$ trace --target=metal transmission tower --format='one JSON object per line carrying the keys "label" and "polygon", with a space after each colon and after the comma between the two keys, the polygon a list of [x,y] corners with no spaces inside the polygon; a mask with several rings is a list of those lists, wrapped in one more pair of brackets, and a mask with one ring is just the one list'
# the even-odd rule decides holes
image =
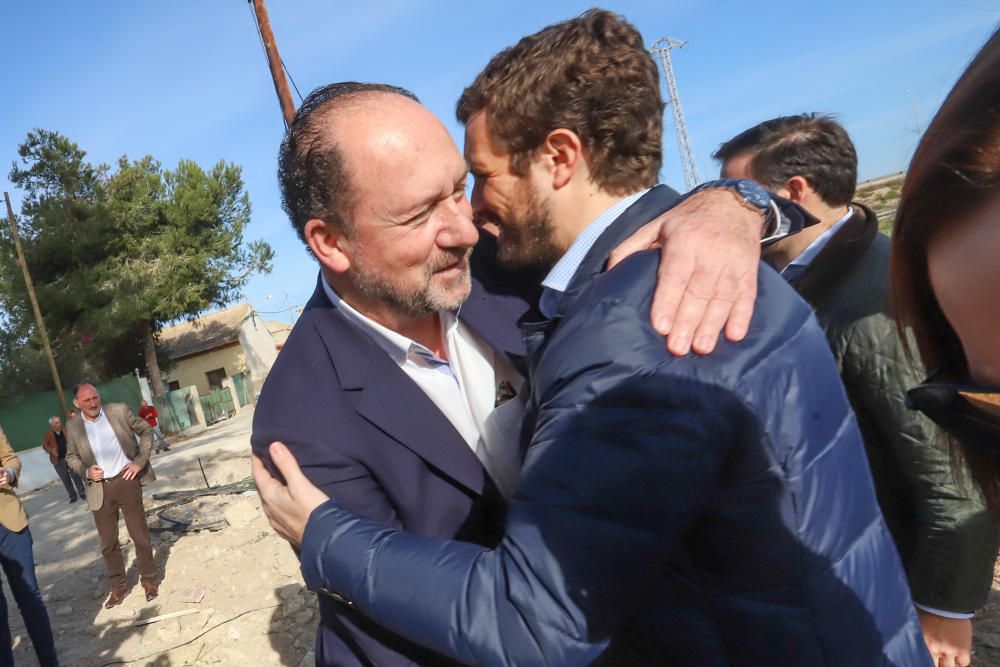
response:
{"label": "metal transmission tower", "polygon": [[686,125],[680,103],[670,55],[670,50],[681,47],[687,43],[667,37],[663,37],[655,42],[651,49],[651,53],[660,57],[667,86],[668,98],[668,105],[672,108],[677,140],[686,189],[689,190],[698,185],[701,181],[691,147]]}

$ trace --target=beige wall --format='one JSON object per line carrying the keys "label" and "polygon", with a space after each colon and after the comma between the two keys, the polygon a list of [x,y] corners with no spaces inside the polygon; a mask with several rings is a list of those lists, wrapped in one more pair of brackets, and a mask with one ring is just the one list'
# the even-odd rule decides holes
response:
{"label": "beige wall", "polygon": [[224,368],[228,377],[247,371],[247,362],[242,346],[238,343],[234,343],[226,347],[195,355],[181,360],[175,364],[165,382],[177,381],[181,387],[194,385],[200,394],[205,396],[209,391],[209,387],[206,372],[220,368]]}
{"label": "beige wall", "polygon": [[246,364],[251,376],[256,391],[259,392],[267,376],[277,357],[277,350],[274,339],[263,320],[254,313],[243,325],[240,332],[239,339],[246,354]]}

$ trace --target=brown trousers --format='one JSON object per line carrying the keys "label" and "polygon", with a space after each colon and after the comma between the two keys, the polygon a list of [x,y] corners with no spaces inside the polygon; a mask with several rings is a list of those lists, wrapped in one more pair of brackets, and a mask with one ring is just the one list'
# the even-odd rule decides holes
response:
{"label": "brown trousers", "polygon": [[120,590],[126,588],[126,573],[124,560],[118,538],[119,509],[124,516],[125,524],[134,545],[140,576],[143,581],[155,583],[157,579],[157,568],[153,557],[149,531],[143,507],[141,488],[138,479],[126,480],[119,475],[104,481],[103,494],[104,498],[102,508],[93,512],[95,522],[101,543],[101,552],[105,561],[110,585],[113,590]]}

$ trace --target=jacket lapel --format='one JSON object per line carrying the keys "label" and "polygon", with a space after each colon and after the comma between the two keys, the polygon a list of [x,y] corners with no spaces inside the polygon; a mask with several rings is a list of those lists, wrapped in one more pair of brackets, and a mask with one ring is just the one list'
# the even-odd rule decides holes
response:
{"label": "jacket lapel", "polygon": [[[523,344],[526,350],[529,382],[540,360],[552,332],[557,328],[564,313],[594,279],[605,270],[608,258],[614,249],[641,227],[677,203],[681,196],[668,186],[660,185],[653,188],[620,215],[598,238],[584,257],[571,280],[555,316],[547,320],[536,307],[524,314],[519,323]],[[520,434],[522,454],[527,450],[533,434],[538,411],[538,400],[530,393]]]}
{"label": "jacket lapel", "polygon": [[620,215],[598,238],[583,259],[569,284],[566,295],[560,306],[558,316],[562,315],[579,294],[592,282],[594,278],[604,271],[609,257],[612,251],[641,227],[677,203],[681,195],[668,186],[660,185],[653,188]]}
{"label": "jacket lapel", "polygon": [[504,354],[516,367],[522,365],[525,352],[517,322],[527,308],[527,302],[517,296],[501,296],[490,294],[480,281],[473,278],[470,295],[459,311],[459,318],[496,352]]}
{"label": "jacket lapel", "polygon": [[77,445],[78,453],[86,468],[96,464],[96,460],[88,437],[81,412],[78,416],[65,424],[64,430],[73,429],[73,433],[74,439]]}
{"label": "jacket lapel", "polygon": [[320,283],[306,309],[313,311],[314,325],[330,357],[343,389],[358,394],[355,408],[358,414],[391,438],[412,451],[432,466],[476,494],[483,494],[485,475],[481,464],[466,442],[430,399],[369,336],[347,320],[329,301]]}
{"label": "jacket lapel", "polygon": [[458,312],[459,318],[495,351],[505,355],[518,371],[525,375],[524,357],[525,353],[517,323],[528,309],[530,304],[537,303],[541,279],[528,273],[505,270],[497,260],[497,239],[490,234],[480,229],[480,239],[471,255],[472,283],[470,295]]}
{"label": "jacket lapel", "polygon": [[678,202],[680,195],[668,186],[660,185],[653,188],[627,209],[599,236],[581,261],[570,282],[553,320],[547,320],[535,309],[525,315],[520,323],[522,339],[528,358],[529,376],[540,357],[550,335],[563,315],[580,294],[606,267],[608,258],[614,249],[641,227]]}

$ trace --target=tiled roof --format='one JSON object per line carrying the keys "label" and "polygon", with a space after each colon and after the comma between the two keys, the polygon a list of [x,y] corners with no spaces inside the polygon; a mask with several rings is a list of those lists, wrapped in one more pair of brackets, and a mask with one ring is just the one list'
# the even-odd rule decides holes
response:
{"label": "tiled roof", "polygon": [[189,321],[185,321],[160,331],[158,347],[164,351],[169,358],[177,359],[212,350],[238,341],[239,333],[243,323],[253,315],[250,304],[244,303]]}

